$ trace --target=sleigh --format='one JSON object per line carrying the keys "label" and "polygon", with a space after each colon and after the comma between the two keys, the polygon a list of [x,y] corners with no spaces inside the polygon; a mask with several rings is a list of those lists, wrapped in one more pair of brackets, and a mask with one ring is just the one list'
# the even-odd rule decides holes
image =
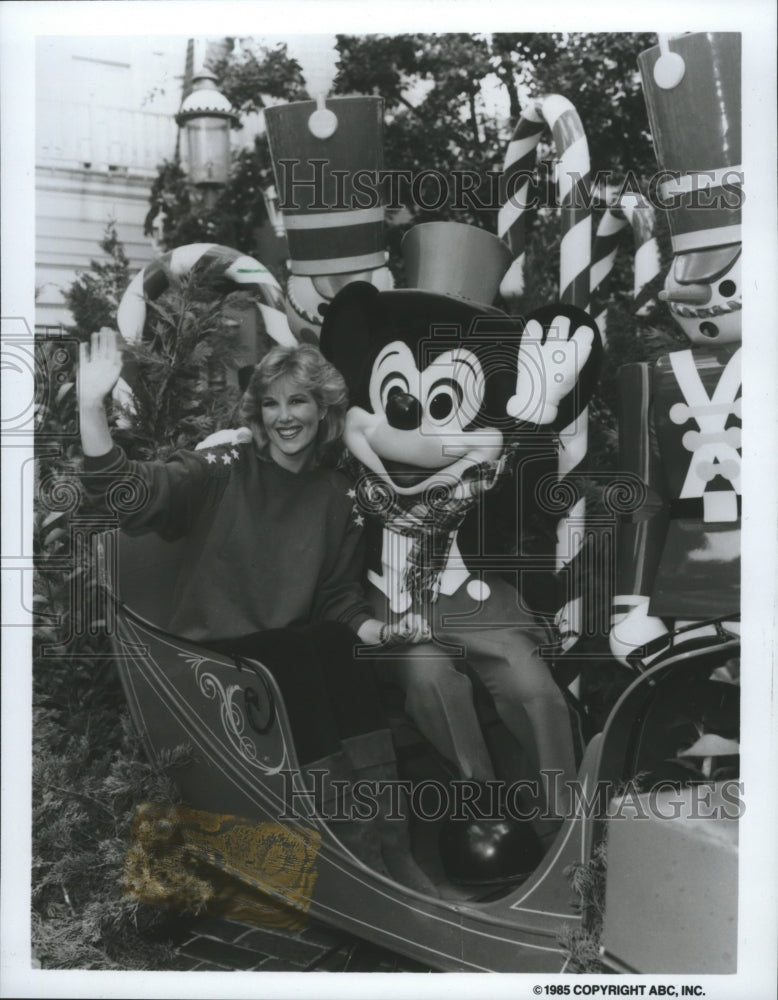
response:
{"label": "sleigh", "polygon": [[[739,640],[720,625],[703,645],[686,646],[670,637],[663,655],[643,671],[637,657],[634,678],[611,711],[601,731],[586,742],[579,767],[580,802],[575,814],[566,820],[537,868],[521,882],[477,888],[447,884],[436,851],[436,822],[422,819],[412,824],[413,854],[446,898],[429,898],[367,868],[340,843],[335,832],[314,816],[289,810],[290,780],[298,769],[294,740],[279,689],[270,672],[259,661],[226,657],[169,633],[164,627],[171,609],[173,584],[185,542],[167,543],[152,535],[133,537],[109,533],[101,543],[104,578],[119,584],[111,587],[111,641],[131,714],[151,761],[164,762],[178,746],[189,750],[174,776],[186,806],[210,816],[237,818],[253,835],[255,847],[239,868],[220,858],[228,873],[286,912],[320,921],[439,971],[563,972],[571,969],[567,942],[589,917],[569,877],[595,858],[607,832],[618,857],[610,858],[602,958],[616,970],[648,972],[734,972],[733,900],[737,900],[736,825],[729,816],[706,820],[718,833],[713,856],[704,855],[718,873],[715,887],[693,866],[687,906],[704,897],[705,904],[681,932],[666,914],[679,911],[677,886],[690,876],[677,867],[679,833],[682,851],[699,860],[701,845],[679,822],[646,821],[629,813],[650,797],[652,786],[672,779],[687,797],[695,787],[721,796],[715,772],[690,776],[666,771],[680,744],[689,743],[689,724],[674,728],[678,707],[711,697],[711,686],[739,653]],[[404,776],[415,783],[440,776],[439,762],[404,720],[394,732]],[[632,933],[624,909],[655,920],[650,936]],[[652,881],[646,898],[635,899],[636,872],[644,871]],[[639,774],[643,780],[625,807],[624,791]],[[677,876],[675,882],[663,881],[662,863]],[[633,833],[640,833],[639,848],[632,847]]]}

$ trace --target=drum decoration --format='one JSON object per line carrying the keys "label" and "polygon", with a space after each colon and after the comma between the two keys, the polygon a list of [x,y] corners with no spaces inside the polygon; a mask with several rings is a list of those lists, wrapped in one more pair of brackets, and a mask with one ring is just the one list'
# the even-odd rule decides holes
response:
{"label": "drum decoration", "polygon": [[662,653],[668,628],[688,627],[683,640],[716,635],[715,627],[696,624],[715,617],[735,631],[740,601],[741,396],[740,187],[740,36],[728,33],[694,33],[667,39],[638,57],[658,164],[669,178],[659,192],[667,201],[674,256],[661,296],[691,343],[689,348],[662,356],[653,364],[629,364],[620,371],[620,465],[640,477],[647,488],[647,503],[620,527],[610,644],[613,654],[623,662],[646,643],[654,642],[640,657],[646,663]]}
{"label": "drum decoration", "polygon": [[297,102],[264,110],[280,208],[288,240],[290,273],[286,290],[286,305],[290,326],[299,339],[318,342],[323,313],[332,297],[345,285],[354,280],[370,281],[383,291],[395,285],[388,267],[384,238],[384,208],[376,183],[383,167],[382,127],[383,99],[376,97],[342,97],[325,99]]}
{"label": "drum decoration", "polygon": [[[285,313],[283,293],[276,279],[259,261],[232,248],[210,243],[197,243],[177,247],[151,262],[134,276],[121,299],[117,312],[117,326],[126,343],[130,344],[142,340],[148,302],[156,299],[171,286],[171,278],[180,279],[206,269],[230,291],[247,291],[253,296],[267,334],[278,344],[294,346],[297,342],[289,327]],[[114,399],[121,405],[132,408],[131,372],[124,370],[113,392]]]}
{"label": "drum decoration", "polygon": [[[557,198],[561,213],[560,282],[560,302],[585,309],[589,308],[592,241],[590,201],[590,162],[587,139],[579,116],[571,102],[561,95],[553,94],[531,103],[519,119],[508,147],[504,165],[504,184],[508,197],[498,213],[498,235],[506,241],[514,260],[499,287],[502,296],[513,308],[524,291],[524,273],[526,261],[526,226],[531,177],[536,164],[537,146],[543,134],[550,131],[559,158],[556,175]],[[581,467],[586,457],[588,409],[584,409],[572,423],[559,431],[558,472],[560,485]],[[557,570],[572,566],[583,545],[585,501],[580,497],[559,521],[557,532],[556,559]],[[572,598],[557,615],[557,625],[565,650],[574,645],[582,631],[582,601],[576,585]]]}

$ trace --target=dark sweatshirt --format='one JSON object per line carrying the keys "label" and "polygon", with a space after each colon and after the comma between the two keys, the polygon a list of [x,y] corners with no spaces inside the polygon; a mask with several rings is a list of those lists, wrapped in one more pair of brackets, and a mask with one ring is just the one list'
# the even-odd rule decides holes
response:
{"label": "dark sweatshirt", "polygon": [[259,457],[252,442],[194,451],[179,451],[163,462],[131,462],[118,446],[105,456],[85,457],[83,481],[90,499],[111,507],[111,490],[126,482],[142,499],[137,510],[120,516],[122,528],[131,535],[154,531],[169,542],[185,535],[191,540],[177,585],[171,631],[195,641],[237,638],[258,631],[325,620],[342,622],[356,631],[373,614],[361,588],[364,555],[361,533],[347,479],[335,470],[321,468],[296,474]]}

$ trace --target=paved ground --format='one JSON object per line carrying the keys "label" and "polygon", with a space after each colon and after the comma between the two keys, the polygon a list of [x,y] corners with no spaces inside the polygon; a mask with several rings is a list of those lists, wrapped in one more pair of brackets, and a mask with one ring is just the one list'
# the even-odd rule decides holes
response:
{"label": "paved ground", "polygon": [[301,931],[295,932],[267,929],[213,917],[202,917],[180,922],[173,934],[177,957],[174,968],[178,971],[277,971],[386,972],[430,972],[428,968],[318,923],[311,922]]}

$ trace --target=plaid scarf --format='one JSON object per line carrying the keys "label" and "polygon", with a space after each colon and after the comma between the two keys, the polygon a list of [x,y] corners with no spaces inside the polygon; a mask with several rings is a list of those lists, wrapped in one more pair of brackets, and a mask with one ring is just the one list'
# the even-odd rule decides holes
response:
{"label": "plaid scarf", "polygon": [[[384,529],[412,539],[403,574],[403,587],[410,593],[414,606],[437,598],[440,586],[440,577],[445,567],[458,529],[467,514],[479,501],[482,493],[493,488],[505,469],[506,459],[482,462],[469,467],[460,478],[434,485],[417,494],[407,495],[398,494],[389,479],[371,471],[349,453],[344,463],[354,485],[354,513],[378,523]],[[439,478],[445,477],[445,470],[440,470]]]}

